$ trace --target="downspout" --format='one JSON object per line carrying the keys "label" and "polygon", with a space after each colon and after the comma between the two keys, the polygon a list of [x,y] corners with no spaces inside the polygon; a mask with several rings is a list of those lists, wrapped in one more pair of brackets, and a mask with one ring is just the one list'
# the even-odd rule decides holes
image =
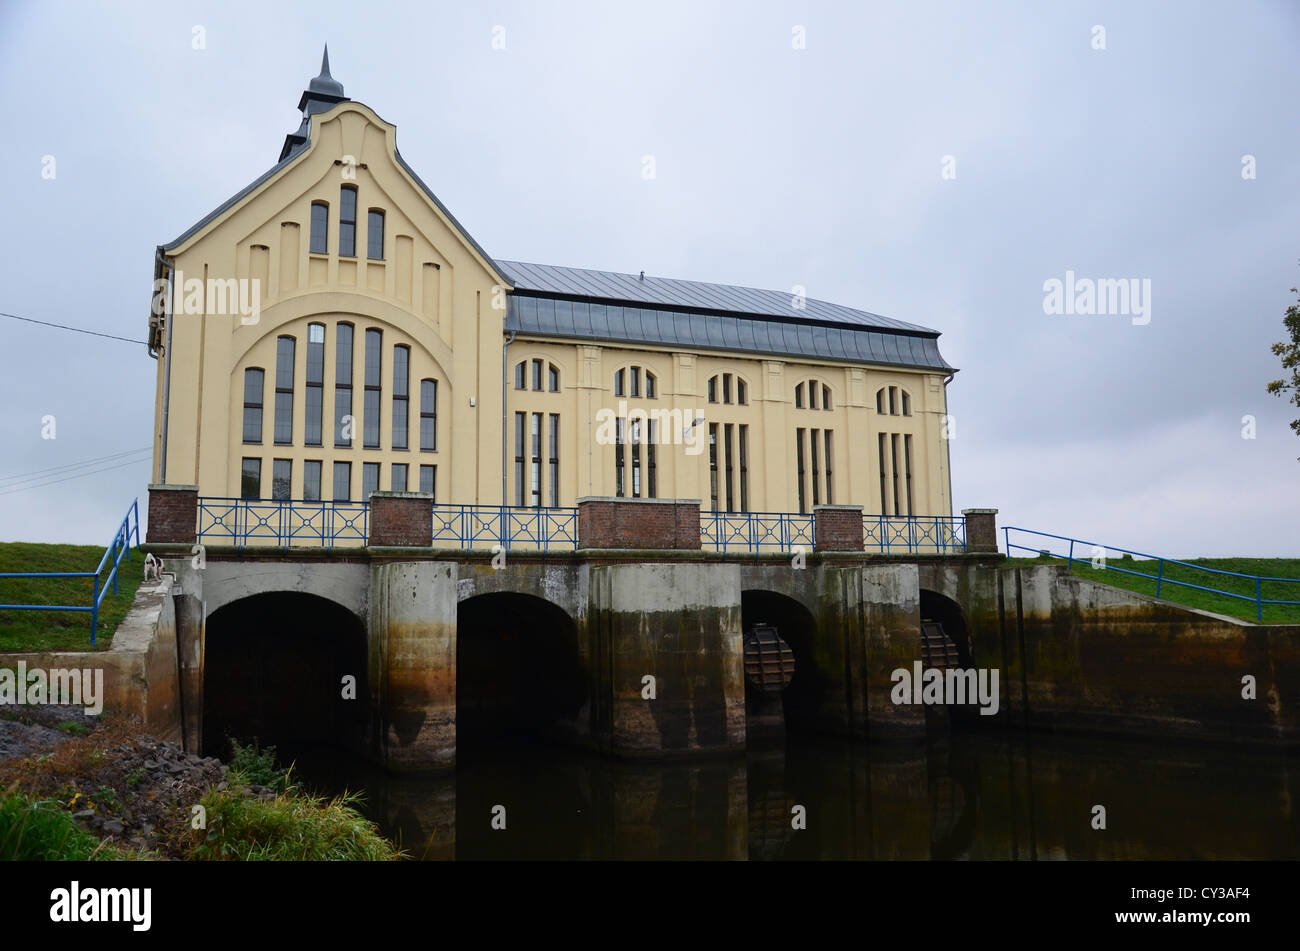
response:
{"label": "downspout", "polygon": [[508,414],[507,402],[508,384],[508,372],[507,349],[516,337],[516,331],[507,331],[502,350],[502,426],[501,449],[502,484],[502,505],[504,509],[508,504],[507,460]]}
{"label": "downspout", "polygon": [[163,254],[161,245],[156,249],[156,261],[160,269],[165,267],[167,274],[167,292],[164,310],[164,330],[166,338],[164,360],[164,383],[162,413],[162,427],[160,453],[159,478],[161,484],[167,484],[167,454],[169,423],[169,404],[172,357],[172,330],[174,310],[173,301],[174,287],[173,283],[174,269]]}
{"label": "downspout", "polygon": [[[954,501],[952,493],[952,476],[950,447],[953,434],[949,431],[944,441],[945,445],[946,462],[948,479],[949,513],[950,518],[954,516]],[[944,380],[945,417],[949,417],[947,395],[947,386],[955,376],[957,371],[953,370]],[[947,427],[948,418],[944,418],[945,427]]]}

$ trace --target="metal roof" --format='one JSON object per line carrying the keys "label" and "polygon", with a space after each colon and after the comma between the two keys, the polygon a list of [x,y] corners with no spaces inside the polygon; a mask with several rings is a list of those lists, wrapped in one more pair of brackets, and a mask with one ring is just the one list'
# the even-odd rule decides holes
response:
{"label": "metal roof", "polygon": [[734,314],[705,314],[674,309],[628,306],[598,301],[533,296],[517,292],[508,296],[505,329],[528,336],[670,346],[685,349],[721,350],[785,357],[798,357],[899,366],[948,373],[956,371],[939,354],[936,333],[906,333],[816,322],[800,322]]}
{"label": "metal roof", "polygon": [[793,293],[728,285],[620,273],[501,260],[496,263],[505,269],[517,291],[529,291],[586,299],[657,305],[682,309],[774,317],[924,333],[938,333],[932,329],[859,310],[809,298],[802,309],[792,306]]}

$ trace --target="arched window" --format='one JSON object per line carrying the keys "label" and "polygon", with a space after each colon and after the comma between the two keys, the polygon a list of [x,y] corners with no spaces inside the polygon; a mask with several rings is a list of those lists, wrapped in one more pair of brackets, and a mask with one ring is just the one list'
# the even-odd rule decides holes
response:
{"label": "arched window", "polygon": [[280,445],[292,444],[294,384],[294,362],[296,339],[288,335],[277,338],[277,357],[274,414],[274,443]]}
{"label": "arched window", "polygon": [[718,403],[717,390],[717,386],[718,378],[715,376],[708,380],[707,388],[708,390],[708,401],[711,403]]}
{"label": "arched window", "polygon": [[404,345],[396,345],[394,349],[393,370],[392,449],[407,449],[409,428],[409,383],[410,349]]}
{"label": "arched window", "polygon": [[795,408],[803,408],[804,404],[803,394],[804,384],[800,383],[795,387]]}
{"label": "arched window", "polygon": [[243,442],[247,444],[258,444],[262,443],[264,386],[264,370],[260,368],[248,368],[245,371],[244,386]]}
{"label": "arched window", "polygon": [[551,392],[560,392],[559,372],[557,367],[553,364],[548,364],[548,390]]}
{"label": "arched window", "polygon": [[621,369],[614,374],[614,396],[626,396],[625,387],[626,371]]}
{"label": "arched window", "polygon": [[385,215],[384,211],[371,208],[368,213],[367,232],[367,257],[372,260],[384,260],[384,225]]}
{"label": "arched window", "polygon": [[[711,378],[708,382],[708,394],[709,402],[727,404],[748,405],[748,391],[747,384],[740,376],[729,373],[722,373]],[[733,375],[734,377],[734,392],[733,389]]]}
{"label": "arched window", "polygon": [[657,398],[657,380],[655,375],[647,369],[645,372],[645,394],[646,398],[653,399]]}
{"label": "arched window", "polygon": [[535,391],[542,391],[542,375],[543,361],[540,359],[532,359],[532,389]]}
{"label": "arched window", "polygon": [[830,386],[816,379],[810,379],[795,386],[794,401],[795,408],[828,411],[832,409],[832,398]]}
{"label": "arched window", "polygon": [[328,203],[321,201],[311,203],[310,234],[310,252],[318,254],[328,254]]}
{"label": "arched window", "polygon": [[747,386],[746,382],[738,377],[736,383],[737,405],[748,405],[747,390]]}
{"label": "arched window", "polygon": [[341,187],[340,196],[339,255],[345,257],[355,257],[357,191],[355,186],[345,185]]}
{"label": "arched window", "polygon": [[514,387],[517,391],[526,389],[526,361],[521,361],[516,365],[515,372],[515,378]]}
{"label": "arched window", "polygon": [[[436,451],[437,380],[429,379],[421,380],[420,433],[420,451]],[[426,490],[422,486],[421,491],[433,492],[431,488]]]}
{"label": "arched window", "polygon": [[896,386],[886,386],[877,391],[876,398],[876,405],[877,413],[881,415],[895,415],[912,416],[911,402],[909,393]]}

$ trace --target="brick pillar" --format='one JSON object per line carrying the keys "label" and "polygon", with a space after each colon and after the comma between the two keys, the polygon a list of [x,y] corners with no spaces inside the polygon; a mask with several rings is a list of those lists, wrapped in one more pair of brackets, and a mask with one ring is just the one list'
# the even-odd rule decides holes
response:
{"label": "brick pillar", "polygon": [[197,538],[198,500],[198,487],[194,485],[150,484],[146,538],[146,543],[173,543],[194,544]]}
{"label": "brick pillar", "polygon": [[432,543],[432,512],[433,498],[432,494],[403,492],[373,492],[370,497],[368,545],[376,547],[430,547]]}
{"label": "brick pillar", "polygon": [[814,551],[862,551],[864,547],[863,507],[859,506],[837,505],[818,505],[813,507],[814,535]]}
{"label": "brick pillar", "polygon": [[638,499],[587,497],[577,499],[578,517],[578,549],[654,549],[697,550],[701,548],[700,531],[700,500],[661,499]]}
{"label": "brick pillar", "polygon": [[963,509],[962,514],[965,518],[965,529],[966,549],[968,553],[999,553],[996,522],[997,509],[984,509]]}

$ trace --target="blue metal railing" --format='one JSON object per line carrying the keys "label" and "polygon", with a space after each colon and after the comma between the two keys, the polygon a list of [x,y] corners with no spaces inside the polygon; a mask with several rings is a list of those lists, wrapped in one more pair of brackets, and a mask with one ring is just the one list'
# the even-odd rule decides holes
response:
{"label": "blue metal railing", "polygon": [[328,548],[366,545],[368,504],[363,502],[213,498],[199,498],[197,537],[200,542],[225,542],[241,548],[251,544],[304,545]]}
{"label": "blue metal railing", "polygon": [[[1262,590],[1264,583],[1292,584],[1300,596],[1300,579],[1257,576],[1217,569],[1098,543],[1010,526],[1004,529],[1004,544],[1009,558],[1014,550],[1067,559],[1067,568],[1072,568],[1075,561],[1094,563],[1100,569],[1144,578],[1155,583],[1155,597],[1161,597],[1162,586],[1174,585],[1254,603],[1257,621],[1262,621],[1263,605],[1300,606],[1300,600],[1284,600],[1264,598]],[[1210,575],[1244,579],[1254,590],[1254,596],[1190,582],[1166,576],[1166,568],[1171,565]],[[1110,551],[1152,561],[1157,569],[1155,575],[1118,565],[1106,557]],[[1012,542],[1011,532],[1017,532],[1017,540],[1028,540],[1024,536],[1042,539],[1051,539],[1063,553],[1041,543],[1028,546]],[[1102,557],[1099,563],[1095,557],[1099,551]]]}
{"label": "blue metal railing", "polygon": [[[113,595],[117,594],[119,589],[118,572],[123,559],[129,562],[132,536],[136,549],[140,546],[138,515],[138,500],[133,500],[132,504],[94,572],[54,572],[0,573],[0,579],[92,578],[92,596],[90,606],[14,604],[0,604],[0,610],[66,611],[90,613],[92,621],[90,642],[92,646],[96,643],[97,626],[100,607],[109,590],[110,583]],[[101,575],[111,560],[112,566],[101,583]]]}
{"label": "blue metal railing", "polygon": [[443,504],[433,506],[432,521],[432,540],[434,545],[449,542],[464,550],[501,545],[505,549],[572,550],[577,548],[578,517],[576,508],[539,508]]}
{"label": "blue metal railing", "polygon": [[792,552],[795,547],[806,547],[810,552],[814,544],[813,516],[789,513],[755,513],[701,512],[701,549],[723,552],[743,550],[753,553],[766,552]]}
{"label": "blue metal railing", "polygon": [[864,551],[888,554],[947,554],[965,552],[965,519],[960,517],[945,517],[864,515]]}

